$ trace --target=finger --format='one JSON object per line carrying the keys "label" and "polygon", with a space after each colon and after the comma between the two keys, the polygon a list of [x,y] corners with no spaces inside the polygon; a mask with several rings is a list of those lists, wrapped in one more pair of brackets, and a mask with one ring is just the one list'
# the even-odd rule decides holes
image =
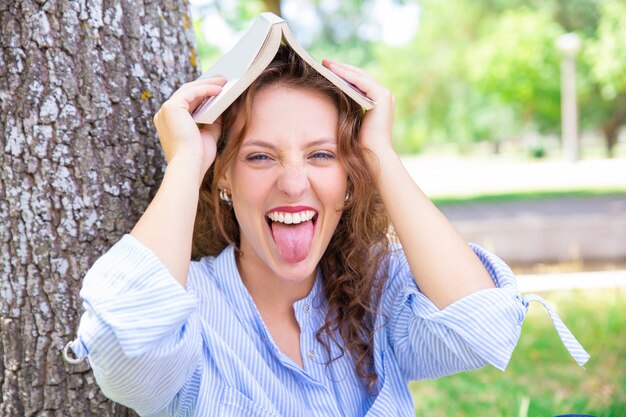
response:
{"label": "finger", "polygon": [[214,96],[216,96],[220,94],[222,90],[222,87],[218,86],[217,86],[219,90],[212,90],[208,92],[205,94],[196,96],[193,100],[189,102],[188,109],[191,112],[195,111],[200,105],[210,98]]}
{"label": "finger", "polygon": [[212,137],[216,142],[221,135],[222,125],[222,120],[221,115],[214,123],[210,124],[203,124],[199,126],[199,131],[203,137]]}
{"label": "finger", "polygon": [[366,72],[358,67],[329,60],[324,60],[324,65],[332,71],[338,74],[345,74],[346,76],[350,76],[350,74],[355,74],[352,76],[359,77],[365,79],[369,79],[373,82],[375,82],[373,78]]}
{"label": "finger", "polygon": [[222,90],[222,86],[213,84],[196,84],[194,85],[188,85],[174,93],[168,101],[171,105],[179,106],[188,111],[193,108],[197,107],[204,100],[209,97],[218,95]]}
{"label": "finger", "polygon": [[199,79],[191,82],[186,83],[179,87],[170,98],[177,97],[199,87],[216,85],[222,87],[226,84],[227,80],[223,77],[219,76],[220,77],[215,77],[203,79]]}
{"label": "finger", "polygon": [[349,68],[330,63],[329,68],[336,74],[355,86],[371,99],[376,100],[376,89],[378,88],[378,84],[373,79],[367,75],[364,75]]}
{"label": "finger", "polygon": [[185,85],[189,85],[202,84],[209,83],[213,84],[222,85],[223,86],[227,81],[227,80],[224,76],[218,75],[217,76],[205,78],[200,78],[190,82]]}
{"label": "finger", "polygon": [[227,80],[223,77],[214,77],[216,78],[200,79],[186,83],[179,87],[175,92],[173,96],[180,92],[184,92],[200,87],[212,86],[214,85],[222,87],[226,84]]}
{"label": "finger", "polygon": [[349,70],[360,75],[360,76],[367,77],[371,77],[367,72],[360,68],[349,64],[339,62],[334,60],[329,59],[325,59],[324,58],[323,63],[326,67],[333,66],[339,68],[343,68],[347,70]]}

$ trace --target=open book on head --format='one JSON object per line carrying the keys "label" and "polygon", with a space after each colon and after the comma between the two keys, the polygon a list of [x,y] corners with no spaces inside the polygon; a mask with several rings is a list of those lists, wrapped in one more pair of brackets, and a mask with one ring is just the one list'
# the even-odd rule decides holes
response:
{"label": "open book on head", "polygon": [[307,53],[297,42],[293,36],[285,20],[272,13],[262,13],[254,22],[250,28],[230,51],[218,60],[201,78],[207,78],[219,75],[223,76],[228,80],[219,95],[206,99],[192,114],[197,123],[211,124],[231,105],[262,72],[270,63],[275,56],[281,44],[284,43],[293,49],[303,60],[354,100],[366,110],[373,108],[374,102],[353,86],[329,70]]}

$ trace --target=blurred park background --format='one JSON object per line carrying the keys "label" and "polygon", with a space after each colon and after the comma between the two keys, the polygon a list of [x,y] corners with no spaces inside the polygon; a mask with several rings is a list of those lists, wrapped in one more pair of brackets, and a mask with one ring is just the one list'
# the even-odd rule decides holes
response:
{"label": "blurred park background", "polygon": [[[626,416],[626,135],[626,0],[264,0],[192,0],[192,11],[202,69],[206,69],[225,51],[230,48],[259,12],[271,10],[287,19],[297,39],[315,58],[332,57],[364,68],[392,90],[398,101],[394,140],[411,175],[467,238],[496,252],[513,266],[518,275],[522,292],[539,291],[554,307],[593,357],[583,370],[576,365],[562,346],[544,309],[532,305],[507,373],[491,369],[411,384],[417,416],[550,416],[569,413],[584,413],[600,416]],[[572,88],[569,114],[563,114],[563,88]]]}

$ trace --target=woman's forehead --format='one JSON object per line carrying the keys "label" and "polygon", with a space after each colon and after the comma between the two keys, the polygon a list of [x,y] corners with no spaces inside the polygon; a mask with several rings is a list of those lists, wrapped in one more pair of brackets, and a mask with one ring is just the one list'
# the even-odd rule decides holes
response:
{"label": "woman's forehead", "polygon": [[318,92],[309,89],[280,86],[269,87],[260,91],[254,96],[247,127],[250,131],[313,130],[320,131],[323,136],[335,131],[338,126],[338,109],[330,98]]}

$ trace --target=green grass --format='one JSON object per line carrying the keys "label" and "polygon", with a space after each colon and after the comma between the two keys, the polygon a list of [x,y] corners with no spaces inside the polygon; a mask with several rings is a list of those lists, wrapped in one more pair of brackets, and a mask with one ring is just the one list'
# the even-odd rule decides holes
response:
{"label": "green grass", "polygon": [[430,198],[437,206],[442,205],[477,203],[486,203],[516,201],[522,201],[546,199],[559,198],[613,196],[621,196],[626,195],[626,188],[596,188],[592,189],[564,190],[535,190],[493,194],[485,194],[462,196],[437,196]]}
{"label": "green grass", "polygon": [[[591,360],[581,369],[565,350],[545,310],[537,303],[532,303],[522,329],[520,340],[507,369],[504,373],[492,367],[433,380],[410,383],[417,416],[438,417],[448,416],[465,417],[487,416],[492,417],[547,417],[571,413],[589,414],[600,417],[626,417],[626,289],[576,290],[542,294],[558,312],[561,318],[591,355]],[[524,402],[528,412],[524,414]]]}

